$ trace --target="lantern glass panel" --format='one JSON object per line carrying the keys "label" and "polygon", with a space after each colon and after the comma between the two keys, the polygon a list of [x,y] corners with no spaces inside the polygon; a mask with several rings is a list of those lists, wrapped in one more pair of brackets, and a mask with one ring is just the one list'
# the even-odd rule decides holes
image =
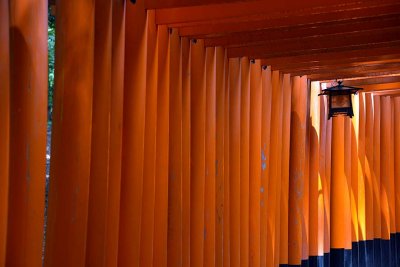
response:
{"label": "lantern glass panel", "polygon": [[331,103],[331,107],[334,108],[350,108],[351,106],[351,100],[350,95],[332,95],[331,98],[332,102]]}

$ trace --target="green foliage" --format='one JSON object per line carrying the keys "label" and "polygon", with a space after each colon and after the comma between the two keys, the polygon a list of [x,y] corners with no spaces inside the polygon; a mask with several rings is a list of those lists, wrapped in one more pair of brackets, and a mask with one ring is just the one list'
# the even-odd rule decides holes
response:
{"label": "green foliage", "polygon": [[51,122],[51,116],[53,105],[54,81],[55,58],[55,17],[51,15],[51,13],[49,9],[48,11],[48,103],[49,119]]}

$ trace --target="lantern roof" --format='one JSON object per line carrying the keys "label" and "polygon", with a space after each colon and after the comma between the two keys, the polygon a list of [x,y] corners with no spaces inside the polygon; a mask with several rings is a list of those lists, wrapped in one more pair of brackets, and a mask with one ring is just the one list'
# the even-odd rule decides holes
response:
{"label": "lantern roof", "polygon": [[338,94],[357,94],[358,91],[364,89],[357,87],[347,86],[343,85],[343,81],[338,81],[336,86],[329,87],[325,89],[322,89],[322,93],[318,95]]}

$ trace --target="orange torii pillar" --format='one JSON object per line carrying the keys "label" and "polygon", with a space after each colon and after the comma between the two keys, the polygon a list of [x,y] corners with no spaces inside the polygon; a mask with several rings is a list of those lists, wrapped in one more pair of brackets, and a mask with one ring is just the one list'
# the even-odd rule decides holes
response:
{"label": "orange torii pillar", "polygon": [[156,164],[154,213],[153,262],[153,266],[167,266],[167,243],[168,213],[168,181],[169,149],[169,105],[170,65],[169,29],[164,25],[158,27],[157,36],[158,61],[157,84],[157,121],[156,144]]}
{"label": "orange torii pillar", "polygon": [[283,104],[282,81],[283,75],[278,71],[273,71],[272,74],[271,121],[271,127],[270,146],[271,152],[269,160],[269,177],[270,177],[267,190],[267,209],[268,215],[267,220],[268,234],[269,236],[267,240],[267,266],[278,266],[280,257],[279,255],[280,243],[280,212],[281,178],[282,146],[282,116]]}
{"label": "orange torii pillar", "polygon": [[223,223],[223,265],[225,267],[230,267],[231,247],[230,248],[231,236],[231,217],[230,212],[231,208],[230,197],[230,164],[231,160],[230,153],[231,152],[230,145],[230,89],[230,69],[231,63],[227,56],[227,50],[224,51],[225,57],[224,63],[225,67],[225,80],[225,86],[224,93],[225,91],[224,106],[224,117],[225,117],[223,126],[224,128],[224,132],[223,136],[224,140],[224,196],[223,204],[224,206]]}
{"label": "orange torii pillar", "polygon": [[392,99],[394,103],[393,118],[394,123],[393,125],[394,129],[393,133],[394,139],[393,148],[394,146],[394,166],[395,188],[395,203],[396,225],[396,243],[397,249],[396,253],[397,255],[396,262],[397,266],[400,266],[400,163],[399,165],[400,159],[400,101],[400,97],[396,97]]}
{"label": "orange torii pillar", "polygon": [[[323,97],[317,96],[320,92],[320,82],[312,82],[311,85],[310,108],[310,115],[311,119],[310,130],[310,196],[309,202],[310,204],[310,235],[309,233],[310,255],[309,260],[311,266],[323,266],[324,246],[324,212],[323,179],[325,179],[323,172],[324,168],[320,165],[324,164],[320,159],[324,143],[319,141],[322,140],[322,133],[325,129],[321,129],[321,125],[325,125],[320,115],[321,109],[320,105],[324,101]],[[324,111],[323,115],[326,116]]]}
{"label": "orange torii pillar", "polygon": [[302,261],[302,242],[303,214],[303,209],[304,185],[305,187],[304,181],[306,173],[306,152],[307,132],[304,126],[307,122],[308,96],[306,88],[307,80],[298,76],[297,76],[292,78],[291,111],[291,128],[290,137],[291,147],[290,151],[289,184],[289,210],[288,251],[288,259],[289,265],[301,265]]}
{"label": "orange torii pillar", "polygon": [[249,150],[250,154],[250,168],[249,173],[250,177],[250,193],[249,222],[250,226],[249,233],[249,266],[260,266],[260,218],[261,212],[260,205],[261,171],[261,132],[262,88],[262,71],[260,61],[258,60],[251,64],[250,69],[251,73],[250,88],[250,146]]}
{"label": "orange torii pillar", "polygon": [[0,88],[0,266],[5,266],[7,227],[8,197],[9,177],[9,144],[10,138],[9,134],[10,128],[10,68],[9,25],[9,1],[1,1],[0,4],[0,81],[2,81],[2,85]]}
{"label": "orange torii pillar", "polygon": [[183,210],[183,193],[182,189],[183,179],[183,147],[182,120],[183,116],[182,95],[182,65],[181,40],[178,34],[177,30],[171,30],[170,35],[170,112],[169,122],[170,127],[169,140],[169,165],[168,196],[168,209],[169,213],[168,220],[168,266],[177,266],[182,263],[182,252],[183,222],[182,218]]}
{"label": "orange torii pillar", "polygon": [[216,179],[215,183],[216,191],[216,214],[215,221],[216,219],[215,234],[215,266],[223,266],[224,262],[224,238],[226,238],[224,234],[225,228],[225,218],[227,211],[226,207],[224,205],[228,188],[225,187],[225,175],[226,171],[225,164],[225,149],[227,146],[225,138],[225,128],[226,118],[225,113],[226,81],[225,83],[226,75],[226,64],[225,49],[222,47],[217,47],[216,50],[216,159],[215,163]]}
{"label": "orange torii pillar", "polygon": [[374,234],[374,265],[381,265],[381,199],[380,190],[381,186],[380,165],[380,155],[381,147],[380,149],[381,141],[380,137],[381,131],[381,112],[380,97],[378,96],[372,95],[373,101],[373,112],[374,116],[373,129],[373,186],[373,201]]}
{"label": "orange torii pillar", "polygon": [[270,132],[271,120],[272,86],[271,67],[263,66],[262,69],[262,113],[261,117],[262,121],[261,128],[261,183],[260,194],[261,192],[260,201],[260,260],[261,266],[265,266],[270,259],[267,256],[267,240],[271,237],[268,235],[267,220],[268,216],[267,205],[267,193],[269,178],[269,159],[271,154],[270,147],[270,138],[271,130]]}
{"label": "orange torii pillar", "polygon": [[290,162],[289,164],[290,154],[290,139],[291,98],[291,93],[292,91],[290,74],[284,74],[283,77],[282,92],[283,96],[282,111],[282,152],[281,175],[281,187],[280,210],[280,264],[284,265],[288,264],[288,228],[289,220],[288,216],[289,202],[289,170]]}
{"label": "orange torii pillar", "polygon": [[359,240],[358,225],[358,171],[361,166],[358,166],[358,156],[359,134],[359,100],[358,96],[352,96],[353,109],[354,115],[350,120],[349,128],[348,133],[350,137],[350,143],[348,147],[346,147],[350,156],[349,161],[345,163],[348,169],[349,167],[349,176],[351,177],[350,190],[351,223],[352,259],[352,267],[358,267],[358,255],[359,247],[358,240]]}
{"label": "orange torii pillar", "polygon": [[348,154],[345,154],[345,145],[350,146],[350,134],[349,136],[350,119],[341,116],[333,118],[332,135],[332,167],[331,190],[331,258],[331,266],[351,266],[351,222],[350,199],[350,187],[351,179],[349,171],[346,171],[346,161],[350,159]]}
{"label": "orange torii pillar", "polygon": [[373,184],[374,167],[373,163],[374,153],[373,147],[374,137],[374,117],[373,100],[371,94],[363,93],[365,100],[365,167],[365,206],[366,242],[366,259],[365,266],[373,266],[374,260],[373,250],[374,250],[374,206],[374,191]]}
{"label": "orange torii pillar", "polygon": [[206,114],[206,86],[205,81],[206,77],[205,68],[205,52],[204,41],[196,40],[192,40],[191,45],[191,53],[190,57],[191,63],[191,73],[190,77],[191,93],[191,152],[190,157],[191,161],[190,196],[190,249],[190,262],[192,267],[203,266],[204,258],[204,221],[205,173],[205,136]]}
{"label": "orange torii pillar", "polygon": [[[57,31],[64,34],[57,35],[55,95],[53,121],[51,180],[49,194],[48,225],[44,266],[85,266],[85,257],[89,194],[92,116],[92,112],[94,49],[94,2],[74,1],[59,1],[57,8]],[[75,16],[87,18],[84,20],[74,20]]]}
{"label": "orange torii pillar", "polygon": [[153,246],[154,226],[155,194],[156,159],[157,101],[157,89],[158,65],[157,28],[155,24],[155,11],[149,11],[148,14],[147,51],[146,70],[146,106],[144,148],[143,175],[143,186],[141,214],[140,245],[140,266],[153,265]]}
{"label": "orange torii pillar", "polygon": [[143,0],[138,0],[135,5],[127,4],[126,17],[126,25],[131,25],[126,28],[125,73],[130,74],[125,76],[124,87],[124,110],[122,164],[121,189],[120,222],[118,252],[118,266],[139,266],[140,253],[141,223],[144,155],[145,113],[146,96],[147,48],[148,41],[147,36],[149,29]]}
{"label": "orange torii pillar", "polygon": [[216,51],[215,47],[206,48],[206,125],[205,129],[206,133],[206,142],[205,140],[206,149],[205,196],[204,227],[204,266],[215,267],[215,231],[216,205],[215,207],[216,199],[216,163],[215,165],[216,157],[216,91]]}
{"label": "orange torii pillar", "polygon": [[244,57],[241,60],[241,91],[240,126],[240,266],[247,266],[249,262],[249,151],[250,107],[250,62],[248,58]]}
{"label": "orange torii pillar", "polygon": [[357,184],[358,198],[357,202],[358,222],[359,254],[359,266],[368,266],[367,251],[367,245],[368,241],[367,236],[367,212],[366,210],[371,208],[369,205],[373,204],[368,201],[367,193],[366,170],[366,125],[366,105],[365,94],[362,93],[357,96],[355,96],[356,100],[358,98],[359,109],[358,110],[358,146],[357,157],[358,159],[356,164],[358,164],[357,173]]}
{"label": "orange torii pillar", "polygon": [[382,252],[381,265],[384,266],[393,266],[389,265],[391,261],[390,244],[390,229],[391,225],[390,212],[390,201],[391,195],[390,186],[390,153],[391,111],[391,107],[390,96],[380,96],[381,105],[380,144],[381,151],[380,156],[380,169],[381,185],[380,189],[381,199],[381,235],[382,239],[381,244],[381,254]]}
{"label": "orange torii pillar", "polygon": [[396,192],[395,183],[395,171],[394,152],[395,154],[394,145],[394,124],[396,123],[394,120],[394,101],[392,97],[390,97],[390,125],[391,123],[390,130],[390,174],[389,178],[390,190],[389,209],[390,213],[390,256],[391,254],[390,262],[391,266],[396,266],[396,260],[397,256],[396,249],[396,232],[397,228],[396,223],[396,214],[395,209],[396,203],[395,205],[396,199],[395,201],[396,195],[395,197]]}
{"label": "orange torii pillar", "polygon": [[[1,79],[1,105],[6,104],[1,110],[0,128],[2,141],[9,143],[0,146],[1,153],[9,153],[8,172],[7,176],[0,175],[1,186],[6,185],[8,180],[8,216],[4,214],[6,202],[3,198],[7,197],[7,193],[1,195],[0,221],[0,233],[4,231],[5,222],[8,218],[7,227],[6,259],[4,266],[42,266],[42,251],[44,211],[45,174],[47,112],[47,85],[48,81],[47,72],[47,2],[36,0],[19,1],[11,0],[1,4],[1,43]],[[4,236],[0,236],[0,261],[4,261],[2,248],[4,244]],[[7,172],[7,168],[2,168],[7,161],[3,154],[1,158],[6,160],[0,163],[1,172]],[[8,41],[6,34],[10,34],[9,39],[9,46],[3,43]],[[7,58],[3,53],[10,54],[9,65]],[[9,12],[9,17],[6,13],[3,18],[3,12]],[[7,190],[7,186],[0,191]],[[5,124],[8,120],[10,125]],[[9,19],[9,24],[5,20]],[[6,135],[3,131],[7,131]]]}
{"label": "orange torii pillar", "polygon": [[230,181],[229,185],[230,207],[230,266],[235,267],[240,266],[240,189],[240,114],[240,98],[241,94],[240,81],[240,59],[236,58],[229,60],[229,118],[229,147],[230,151],[229,156],[229,165]]}
{"label": "orange torii pillar", "polygon": [[190,56],[190,41],[186,38],[182,38],[181,41],[182,69],[182,267],[190,267],[190,205],[191,207],[190,198],[191,197],[190,188],[191,181],[190,180],[190,174],[191,170],[190,165],[191,141],[191,126],[190,128],[191,118],[190,114],[191,106],[191,92],[190,75],[191,71]]}
{"label": "orange torii pillar", "polygon": [[123,111],[124,47],[124,20],[125,6],[124,2],[113,2],[101,0],[96,2],[95,21],[95,44],[93,105],[91,159],[91,171],[89,201],[86,259],[86,266],[117,266],[118,252],[120,186],[121,174],[122,138],[122,115]]}

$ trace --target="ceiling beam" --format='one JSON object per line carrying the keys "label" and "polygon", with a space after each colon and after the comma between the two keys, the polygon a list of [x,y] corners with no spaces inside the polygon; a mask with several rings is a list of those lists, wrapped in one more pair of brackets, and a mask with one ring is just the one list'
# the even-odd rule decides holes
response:
{"label": "ceiling beam", "polygon": [[387,59],[397,58],[400,53],[400,45],[395,45],[390,47],[377,48],[373,49],[363,49],[347,51],[330,52],[317,53],[304,55],[284,57],[270,58],[261,60],[261,65],[268,65],[275,66],[278,68],[284,66],[289,66],[293,64],[298,64],[317,63],[322,63],[340,59],[350,59],[355,61],[359,59],[363,60],[367,58],[374,58],[378,57],[382,59],[382,60]]}
{"label": "ceiling beam", "polygon": [[155,9],[172,8],[183,7],[194,6],[211,5],[227,3],[242,2],[247,2],[256,1],[254,0],[145,0],[145,8],[148,9]]}
{"label": "ceiling beam", "polygon": [[[368,77],[372,77],[377,76],[375,77],[385,76],[396,75],[400,75],[400,70],[383,71],[381,70],[373,70],[369,72],[365,71],[361,73],[350,72],[346,73],[330,73],[314,74],[308,75],[308,78],[312,81],[322,81],[340,79],[357,78]],[[292,74],[292,76],[296,76],[297,75]],[[300,76],[305,74],[298,74]]]}
{"label": "ceiling beam", "polygon": [[363,92],[375,92],[391,90],[399,90],[400,88],[400,82],[396,82],[394,83],[377,84],[373,85],[364,85],[363,88]]}
{"label": "ceiling beam", "polygon": [[[380,2],[375,2],[366,7],[361,5],[355,8],[336,10],[331,8],[327,8],[323,10],[298,12],[288,12],[273,16],[269,13],[245,17],[235,16],[220,21],[206,20],[194,23],[187,22],[178,24],[160,23],[161,24],[167,24],[172,27],[177,27],[181,36],[195,37],[200,38],[219,36],[228,33],[243,32],[267,29],[277,27],[285,27],[301,25],[334,22],[352,19],[358,19],[391,14],[400,14],[400,3],[386,4],[380,4]],[[226,12],[219,11],[223,14]],[[160,13],[157,10],[156,14]]]}
{"label": "ceiling beam", "polygon": [[379,84],[396,83],[400,83],[400,76],[388,76],[384,77],[370,77],[358,79],[354,79],[344,80],[343,83],[344,85],[349,86],[355,86],[374,85]]}
{"label": "ceiling beam", "polygon": [[317,51],[324,52],[331,52],[349,50],[353,50],[382,47],[393,46],[393,42],[398,43],[400,40],[400,27],[397,27],[388,29],[367,31],[350,34],[334,34],[323,37],[311,37],[301,38],[294,40],[287,41],[283,40],[273,41],[261,45],[257,45],[229,48],[228,51],[228,57],[239,57],[246,56],[257,59],[262,58],[269,58],[287,56],[292,56],[308,54],[312,54]]}
{"label": "ceiling beam", "polygon": [[400,14],[394,14],[357,19],[350,19],[341,21],[316,24],[301,25],[290,27],[285,27],[238,33],[230,33],[226,35],[217,37],[213,37],[205,39],[205,46],[217,46],[232,47],[252,45],[283,39],[287,40],[292,39],[310,37],[324,37],[327,35],[343,33],[341,34],[348,34],[365,31],[376,30],[398,26],[400,25]]}

